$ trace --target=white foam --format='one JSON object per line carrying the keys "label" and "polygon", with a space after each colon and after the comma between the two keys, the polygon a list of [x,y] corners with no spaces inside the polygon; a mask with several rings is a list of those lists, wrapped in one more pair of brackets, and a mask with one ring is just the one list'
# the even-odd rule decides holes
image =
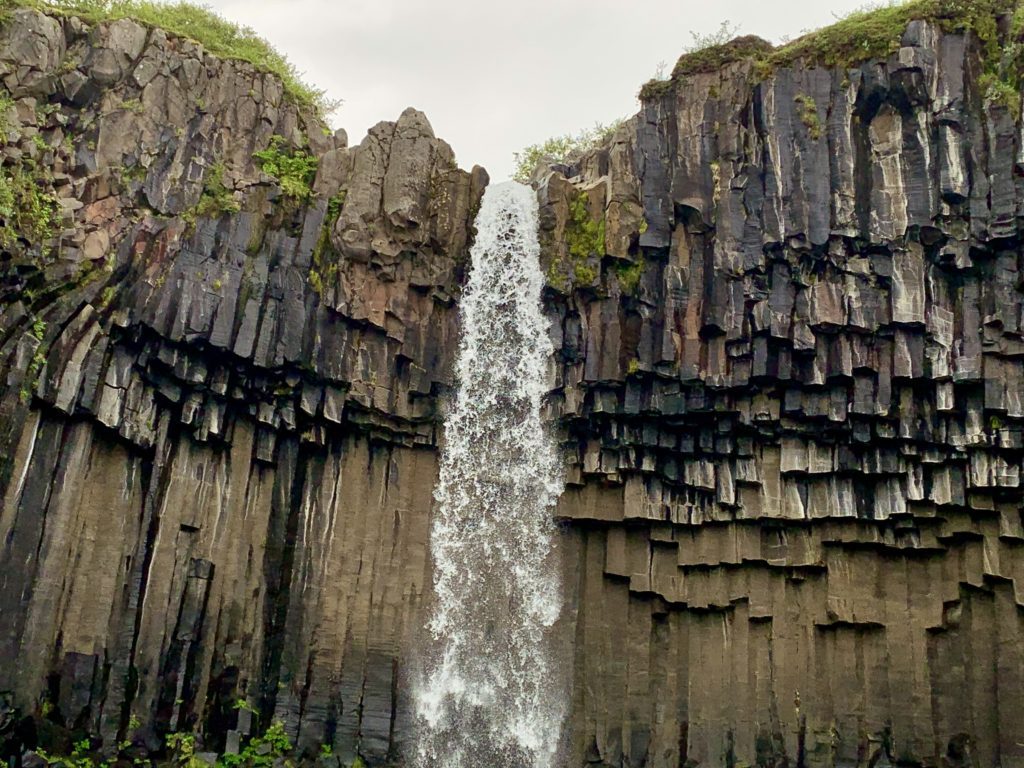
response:
{"label": "white foam", "polygon": [[431,536],[435,600],[428,625],[432,646],[424,655],[423,671],[413,690],[418,721],[417,762],[422,768],[553,768],[568,696],[553,657],[553,629],[562,608],[551,511],[562,489],[562,470],[557,451],[541,419],[541,403],[548,388],[547,375],[552,346],[539,302],[544,280],[539,265],[537,200],[531,188],[511,182],[487,188],[477,219],[471,270],[461,305],[462,333],[457,362],[457,395],[445,422],[445,435]]}

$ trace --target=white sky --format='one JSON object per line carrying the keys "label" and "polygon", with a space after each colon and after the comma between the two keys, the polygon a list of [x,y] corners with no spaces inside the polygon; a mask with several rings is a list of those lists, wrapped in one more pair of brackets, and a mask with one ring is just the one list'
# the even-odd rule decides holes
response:
{"label": "white sky", "polygon": [[545,0],[219,0],[206,0],[208,5],[232,20],[250,26],[287,55],[310,81],[345,102],[332,118],[333,126],[346,128],[351,146],[361,142],[368,128],[382,120],[394,120],[407,105],[425,111],[437,135],[452,144],[461,167],[484,166],[496,182],[512,173],[512,152],[545,139],[636,113],[636,92],[664,60],[668,72],[692,36],[717,30],[723,20],[739,25],[739,34],[756,34],[774,42],[826,24],[864,4],[864,0]]}

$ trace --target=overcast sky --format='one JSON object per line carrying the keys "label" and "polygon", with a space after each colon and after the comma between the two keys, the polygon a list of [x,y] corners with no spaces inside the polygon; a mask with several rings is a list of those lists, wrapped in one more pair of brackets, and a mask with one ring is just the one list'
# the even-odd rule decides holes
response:
{"label": "overcast sky", "polygon": [[756,34],[774,42],[823,25],[864,4],[864,0],[700,0],[327,0],[206,0],[210,6],[232,20],[251,26],[290,58],[310,81],[345,102],[332,118],[333,125],[347,129],[350,145],[361,141],[369,127],[382,120],[395,120],[404,108],[411,105],[427,113],[437,135],[452,144],[460,166],[484,165],[495,182],[511,175],[513,151],[554,136],[636,113],[638,88],[666,61],[668,72],[694,32],[714,32],[725,19],[739,25],[741,34]]}

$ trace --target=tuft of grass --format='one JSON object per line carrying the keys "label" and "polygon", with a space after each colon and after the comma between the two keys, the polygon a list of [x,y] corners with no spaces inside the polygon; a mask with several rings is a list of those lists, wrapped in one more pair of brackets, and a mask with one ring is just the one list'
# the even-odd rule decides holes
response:
{"label": "tuft of grass", "polygon": [[736,37],[739,28],[724,20],[716,31],[705,34],[690,32],[693,40],[676,63],[670,79],[656,77],[643,85],[638,97],[643,101],[650,101],[661,97],[671,92],[677,80],[690,75],[717,71],[727,65],[741,60],[762,58],[774,49],[770,42],[753,35]]}
{"label": "tuft of grass", "polygon": [[641,90],[640,99],[647,100],[657,98],[672,90],[679,79],[696,73],[714,71],[734,61],[748,59],[757,62],[757,74],[762,78],[768,77],[775,69],[792,66],[799,60],[811,66],[850,68],[872,59],[885,58],[899,50],[903,34],[911,21],[920,19],[935,23],[945,32],[972,32],[980,42],[986,81],[982,83],[987,99],[1012,106],[1018,102],[1011,92],[1018,87],[1023,66],[1019,63],[1018,42],[1005,47],[1000,43],[996,20],[1004,14],[1013,13],[1012,38],[1016,42],[1024,31],[1024,7],[1016,0],[907,0],[883,5],[867,6],[850,14],[831,25],[811,32],[777,48],[758,38],[742,37],[727,42],[710,36],[702,41],[708,45],[688,48],[678,61],[670,81],[651,81]]}
{"label": "tuft of grass", "polygon": [[771,43],[757,36],[747,35],[684,54],[677,62],[673,70],[673,77],[678,78],[693,74],[717,71],[729,64],[747,59],[757,59],[769,53],[774,49]]}
{"label": "tuft of grass", "polygon": [[218,57],[248,62],[261,71],[273,74],[280,78],[288,95],[301,105],[311,108],[324,118],[341,104],[326,97],[325,91],[304,81],[300,73],[292,63],[249,27],[234,23],[206,7],[183,1],[145,0],[0,0],[0,14],[18,7],[31,7],[45,12],[63,16],[76,16],[90,24],[129,18],[148,26],[161,28],[172,35],[193,40]]}
{"label": "tuft of grass", "polygon": [[818,114],[816,102],[813,97],[803,94],[797,94],[794,98],[794,102],[799,106],[800,110],[799,116],[801,121],[808,130],[808,134],[812,140],[818,140],[822,134],[822,126],[820,118]]}

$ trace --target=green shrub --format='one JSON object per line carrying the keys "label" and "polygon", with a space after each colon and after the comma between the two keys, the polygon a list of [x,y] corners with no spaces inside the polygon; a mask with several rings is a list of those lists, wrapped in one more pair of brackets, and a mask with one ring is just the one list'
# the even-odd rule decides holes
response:
{"label": "green shrub", "polygon": [[605,143],[623,123],[621,118],[607,125],[597,123],[593,128],[582,131],[576,135],[568,134],[548,139],[546,141],[528,146],[521,151],[512,153],[515,166],[512,179],[523,183],[527,183],[535,168],[545,158],[557,163],[568,163],[577,159],[580,155]]}
{"label": "green shrub", "polygon": [[51,192],[46,191],[42,183],[43,175],[32,160],[25,158],[20,165],[0,170],[0,218],[3,222],[0,232],[0,247],[10,247],[19,236],[34,246],[39,245],[50,239],[59,220],[57,200]]}
{"label": "green shrub", "polygon": [[164,2],[160,0],[0,0],[0,10],[27,6],[62,15],[74,15],[91,24],[123,18],[130,18],[152,27],[158,27],[173,35],[195,40],[211,53],[222,58],[248,62],[258,69],[280,77],[286,91],[297,103],[314,109],[322,116],[329,115],[339,104],[326,98],[325,92],[304,82],[295,66],[250,28],[233,23],[208,8],[187,2]]}
{"label": "green shrub", "polygon": [[317,158],[302,150],[283,150],[285,138],[274,134],[267,149],[255,152],[253,156],[259,163],[263,172],[277,179],[285,196],[301,201],[308,200],[312,193],[311,186],[315,178],[318,162]]}
{"label": "green shrub", "polygon": [[263,735],[252,737],[239,754],[224,754],[218,760],[218,768],[272,768],[276,760],[292,750],[292,745],[285,732],[283,724],[279,721],[274,721]]}

